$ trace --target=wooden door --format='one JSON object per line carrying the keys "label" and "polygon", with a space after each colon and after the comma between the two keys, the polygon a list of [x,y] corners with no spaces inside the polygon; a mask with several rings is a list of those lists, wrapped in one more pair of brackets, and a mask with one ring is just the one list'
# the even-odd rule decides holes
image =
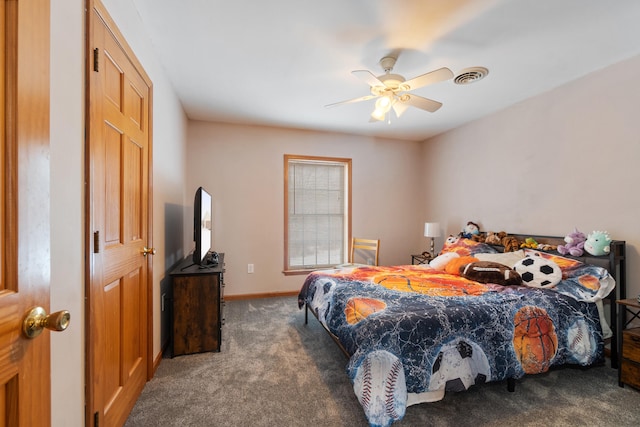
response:
{"label": "wooden door", "polygon": [[33,339],[27,339],[21,331],[24,314],[35,305],[49,310],[50,249],[49,198],[49,0],[10,1],[0,0],[0,121],[0,189],[4,202],[0,208],[0,258],[2,262],[0,266],[0,426],[48,426],[51,422],[50,381],[50,339],[48,331]]}
{"label": "wooden door", "polygon": [[88,237],[87,342],[87,426],[119,426],[123,424],[148,378],[151,349],[151,334],[149,327],[152,315],[149,304],[151,291],[151,257],[145,254],[145,249],[151,242],[149,167],[151,151],[150,138],[150,112],[151,82],[101,4],[90,1],[89,15],[88,60],[89,101],[87,165],[88,197],[87,233]]}

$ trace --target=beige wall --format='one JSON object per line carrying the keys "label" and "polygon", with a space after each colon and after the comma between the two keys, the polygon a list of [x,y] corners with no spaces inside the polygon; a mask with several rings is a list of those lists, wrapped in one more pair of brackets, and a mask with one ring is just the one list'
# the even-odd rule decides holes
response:
{"label": "beige wall", "polygon": [[[189,197],[193,197],[196,188],[201,185],[213,195],[213,245],[215,250],[225,253],[227,296],[271,292],[298,291],[304,276],[283,276],[284,226],[283,221],[284,195],[283,154],[310,155],[351,158],[353,162],[352,184],[353,188],[353,235],[381,239],[380,264],[410,264],[410,254],[426,248],[426,242],[421,235],[424,221],[420,199],[421,187],[419,183],[420,143],[338,134],[253,126],[246,126],[189,121],[187,184]],[[193,202],[190,198],[185,219],[185,247],[193,250],[192,233]],[[248,263],[255,264],[255,273],[247,274]]]}
{"label": "beige wall", "polygon": [[640,183],[640,121],[639,117],[640,87],[636,82],[640,69],[640,57],[635,57],[533,98],[500,112],[427,141],[423,145],[424,167],[423,183],[427,190],[424,204],[430,217],[443,222],[448,233],[457,234],[468,219],[478,222],[483,230],[563,236],[576,226],[586,234],[594,230],[607,230],[614,239],[627,240],[628,295],[634,297],[640,293],[640,258],[638,252],[640,241],[640,192],[637,188]]}
{"label": "beige wall", "polygon": [[[51,310],[68,309],[71,313],[71,326],[63,333],[52,334],[51,344],[52,378],[52,426],[84,426],[84,192],[84,32],[84,0],[51,1],[51,266]],[[160,65],[153,55],[153,49],[144,32],[139,31],[138,15],[129,0],[104,0],[105,5],[153,81],[154,135],[153,185],[154,189],[153,212],[154,231],[153,242],[159,252],[154,258],[153,290],[154,330],[154,356],[160,353],[160,301],[161,287],[166,285],[166,272],[172,263],[183,256],[181,228],[176,232],[164,224],[182,220],[185,167],[186,117]]]}
{"label": "beige wall", "polygon": [[51,268],[50,311],[69,310],[72,322],[64,333],[51,333],[52,426],[83,425],[84,405],[84,245],[84,187],[84,113],[83,66],[84,37],[83,18],[84,0],[73,0],[61,2],[51,2],[51,61],[50,158]]}

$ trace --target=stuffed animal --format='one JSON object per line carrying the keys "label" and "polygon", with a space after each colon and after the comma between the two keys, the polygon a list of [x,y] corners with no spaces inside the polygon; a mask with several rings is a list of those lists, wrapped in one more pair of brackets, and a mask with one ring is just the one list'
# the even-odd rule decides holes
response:
{"label": "stuffed animal", "polygon": [[524,242],[520,244],[520,247],[523,248],[538,249],[539,244],[538,243],[535,239],[531,237],[527,237]]}
{"label": "stuffed animal", "polygon": [[449,235],[445,241],[444,247],[445,246],[447,246],[452,245],[458,242],[459,238],[459,237],[453,235]]}
{"label": "stuffed animal", "polygon": [[481,232],[482,233],[477,234],[473,234],[471,237],[471,240],[475,242],[484,243],[486,238],[485,234]]}
{"label": "stuffed animal", "polygon": [[504,252],[514,252],[519,250],[519,243],[517,239],[513,236],[508,236],[506,232],[502,231],[498,233],[498,237],[501,239],[501,243],[504,248]]}
{"label": "stuffed animal", "polygon": [[590,254],[596,256],[600,256],[604,255],[609,254],[610,250],[610,244],[612,240],[606,231],[594,231],[589,234],[584,244],[584,250]]}
{"label": "stuffed animal", "polygon": [[576,227],[573,232],[570,233],[565,236],[564,241],[567,243],[564,245],[558,245],[557,250],[559,253],[564,255],[569,254],[573,256],[582,256],[584,252],[585,242],[587,238],[584,233],[580,232]]}
{"label": "stuffed animal", "polygon": [[496,232],[488,231],[485,238],[485,243],[493,245],[500,245],[501,243],[501,239]]}
{"label": "stuffed animal", "polygon": [[543,251],[552,251],[557,250],[557,245],[545,244],[538,244],[538,245],[537,249]]}
{"label": "stuffed animal", "polygon": [[471,221],[469,221],[466,225],[463,230],[460,234],[460,237],[471,239],[473,235],[477,235],[480,234],[480,230],[478,224],[475,223]]}
{"label": "stuffed animal", "polygon": [[519,243],[517,239],[513,236],[506,236],[502,238],[502,242],[501,242],[504,247],[504,252],[513,252],[519,250]]}

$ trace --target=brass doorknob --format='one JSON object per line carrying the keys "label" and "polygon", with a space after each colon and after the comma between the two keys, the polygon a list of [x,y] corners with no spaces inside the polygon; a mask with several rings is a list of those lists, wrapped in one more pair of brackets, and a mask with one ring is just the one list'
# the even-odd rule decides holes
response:
{"label": "brass doorknob", "polygon": [[66,330],[70,322],[70,313],[66,310],[59,311],[48,315],[47,314],[45,309],[41,307],[35,307],[28,312],[25,317],[23,323],[23,330],[26,337],[31,339],[37,337],[43,330],[45,328],[55,331],[62,331]]}
{"label": "brass doorknob", "polygon": [[145,258],[147,254],[155,255],[156,253],[156,252],[155,248],[147,248],[146,245],[143,249],[142,253]]}

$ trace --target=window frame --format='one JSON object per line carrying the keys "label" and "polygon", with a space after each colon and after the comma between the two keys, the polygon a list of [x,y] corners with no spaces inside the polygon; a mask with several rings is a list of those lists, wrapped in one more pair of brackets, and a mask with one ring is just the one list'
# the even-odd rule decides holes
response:
{"label": "window frame", "polygon": [[306,268],[292,268],[289,264],[289,165],[290,161],[296,161],[313,163],[314,162],[320,163],[324,162],[331,163],[341,163],[345,168],[345,205],[345,216],[346,228],[344,236],[344,252],[345,261],[348,256],[348,246],[351,239],[352,223],[352,159],[345,158],[316,156],[284,154],[284,159],[284,259],[284,267],[283,272],[285,275],[306,274],[321,268],[326,268],[326,266],[321,266]]}

